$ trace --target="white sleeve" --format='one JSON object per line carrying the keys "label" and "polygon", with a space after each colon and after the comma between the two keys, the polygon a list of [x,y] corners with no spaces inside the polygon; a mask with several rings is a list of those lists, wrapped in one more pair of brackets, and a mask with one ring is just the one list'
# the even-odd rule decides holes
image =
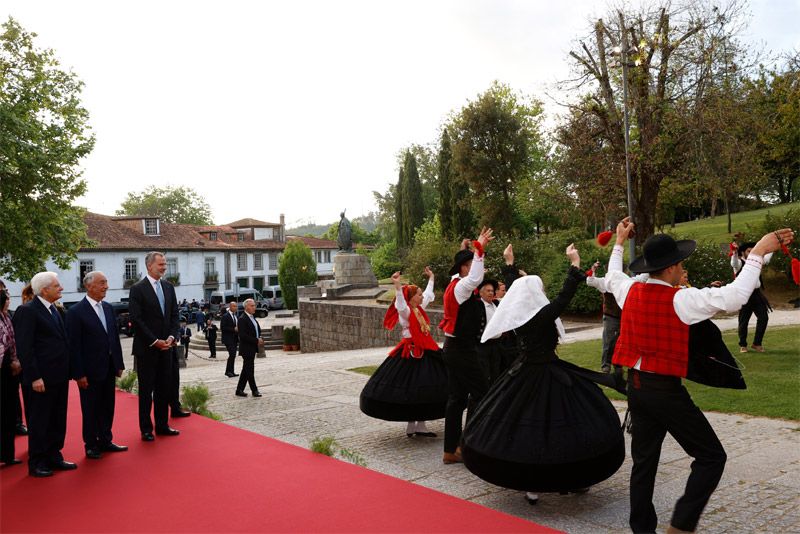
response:
{"label": "white sleeve", "polygon": [[398,314],[401,318],[408,319],[410,314],[410,310],[404,298],[402,288],[398,291],[396,291],[395,303],[394,305],[398,312]]}
{"label": "white sleeve", "polygon": [[765,255],[764,254],[763,260],[763,264],[765,265],[769,264],[771,260],[774,253],[773,254],[772,252]]}
{"label": "white sleeve", "polygon": [[473,256],[472,263],[467,277],[460,279],[457,283],[454,289],[454,294],[459,305],[467,300],[482,281],[484,276],[484,261],[483,256],[479,256],[477,252]]}
{"label": "white sleeve", "polygon": [[424,309],[432,302],[433,302],[435,298],[434,289],[434,279],[430,278],[426,287],[423,293],[423,297],[422,302],[420,306]]}
{"label": "white sleeve", "polygon": [[588,276],[586,279],[587,286],[588,285],[595,288],[602,293],[608,292],[608,290],[605,278],[603,277]]}
{"label": "white sleeve", "polygon": [[639,280],[632,279],[622,271],[622,261],[624,249],[621,245],[615,245],[609,261],[608,272],[605,277],[607,292],[611,292],[620,308],[624,308],[624,303],[631,286]]}
{"label": "white sleeve", "polygon": [[763,263],[762,257],[751,253],[745,262],[745,266],[733,282],[720,288],[689,288],[678,291],[673,300],[674,309],[679,318],[686,324],[691,325],[712,317],[719,311],[734,312],[740,309],[748,300],[753,292],[759,285],[759,277]]}
{"label": "white sleeve", "polygon": [[735,253],[731,256],[731,260],[730,262],[733,269],[738,272],[741,268],[742,264],[740,259],[736,253]]}

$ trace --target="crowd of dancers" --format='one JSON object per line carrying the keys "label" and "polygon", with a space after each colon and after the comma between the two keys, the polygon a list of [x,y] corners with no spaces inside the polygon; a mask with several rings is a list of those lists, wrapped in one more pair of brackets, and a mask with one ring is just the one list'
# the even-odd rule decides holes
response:
{"label": "crowd of dancers", "polygon": [[[720,479],[726,462],[726,454],[712,427],[681,384],[684,378],[715,387],[744,388],[744,379],[711,318],[718,312],[734,312],[747,305],[760,285],[760,273],[766,258],[795,239],[791,229],[777,230],[748,245],[748,253],[736,266],[737,278],[728,285],[700,289],[687,286],[683,261],[693,253],[697,243],[658,233],[644,243],[641,255],[628,266],[635,278],[623,272],[623,247],[635,227],[627,218],[619,222],[606,276],[601,278],[581,268],[579,252],[573,244],[565,249],[570,266],[558,295],[550,302],[540,277],[526,274],[514,264],[511,244],[504,250],[503,282],[487,279],[483,260],[494,233],[485,227],[474,242],[465,241],[455,257],[443,298],[443,348],[434,340],[425,308],[434,300],[432,271],[426,267],[427,288],[402,284],[399,271],[392,276],[396,295],[385,315],[384,326],[389,329],[401,324],[401,340],[367,382],[359,399],[363,413],[382,420],[407,422],[407,436],[437,437],[425,425],[425,421],[445,418],[443,464],[463,463],[477,477],[499,486],[525,491],[529,502],[536,503],[539,493],[582,493],[616,473],[625,459],[624,429],[631,433],[630,528],[635,532],[654,532],[658,522],[652,499],[662,442],[668,432],[694,460],[684,493],[674,507],[668,532],[694,532],[703,510]],[[604,293],[603,373],[584,369],[558,358],[557,346],[566,336],[560,316],[589,274],[589,283]],[[597,383],[627,394],[628,410],[623,422]]]}

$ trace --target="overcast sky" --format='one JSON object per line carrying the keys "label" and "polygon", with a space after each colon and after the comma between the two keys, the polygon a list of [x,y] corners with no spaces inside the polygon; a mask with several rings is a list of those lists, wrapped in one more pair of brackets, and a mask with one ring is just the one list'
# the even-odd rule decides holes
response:
{"label": "overcast sky", "polygon": [[[608,2],[587,0],[371,1],[197,2],[160,1],[117,2],[2,0],[0,7],[3,22],[10,14],[28,30],[38,33],[37,46],[53,48],[64,67],[72,68],[86,85],[82,96],[97,140],[94,151],[83,163],[89,192],[78,202],[96,213],[113,214],[129,191],[140,191],[151,185],[189,185],[206,198],[218,225],[246,217],[276,222],[283,212],[288,226],[331,223],[345,207],[350,218],[375,210],[372,190],[384,191],[397,178],[396,153],[411,143],[434,143],[446,117],[498,80],[545,101],[550,123],[559,109],[545,95],[569,73],[568,51],[576,38],[587,34],[592,20],[606,13]],[[755,0],[750,3],[751,23],[744,39],[775,52],[800,49],[800,0]]]}

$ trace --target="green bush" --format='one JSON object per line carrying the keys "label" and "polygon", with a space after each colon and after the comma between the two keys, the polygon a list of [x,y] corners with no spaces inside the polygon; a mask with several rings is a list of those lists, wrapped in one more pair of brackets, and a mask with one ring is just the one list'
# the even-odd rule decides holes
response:
{"label": "green bush", "polygon": [[128,370],[123,376],[116,379],[116,384],[119,389],[123,391],[134,393],[138,393],[138,380],[137,373],[132,370]]}
{"label": "green bush", "polygon": [[402,265],[399,256],[399,251],[395,241],[391,241],[382,244],[372,251],[369,256],[373,272],[379,280],[390,277],[393,273],[402,269]]}
{"label": "green bush", "polygon": [[365,467],[367,466],[366,460],[357,452],[341,447],[334,437],[329,436],[323,437],[315,437],[310,444],[310,450],[317,453],[332,457],[338,454],[343,459],[360,466]]}
{"label": "green bush", "polygon": [[688,270],[689,274],[689,281],[692,286],[702,288],[714,281],[721,281],[725,283],[732,281],[732,269],[730,265],[730,259],[727,255],[728,246],[709,241],[698,241],[697,248],[692,255],[684,261],[684,268]]}
{"label": "green bush", "polygon": [[300,241],[288,241],[279,262],[278,271],[278,278],[286,308],[297,309],[297,286],[303,286],[313,284],[317,279],[316,263],[313,257],[311,249]]}
{"label": "green bush", "polygon": [[216,420],[221,420],[222,417],[212,412],[208,409],[208,403],[212,397],[207,385],[200,383],[200,384],[188,385],[182,386],[182,393],[181,402],[183,407],[188,409],[192,412]]}
{"label": "green bush", "polygon": [[[747,241],[756,241],[767,233],[783,228],[792,228],[796,233],[800,232],[800,209],[791,209],[784,213],[779,215],[766,214],[764,221],[760,226],[752,227],[748,225]],[[793,283],[791,272],[791,259],[780,251],[774,254],[768,267],[778,272],[782,272],[786,276],[789,281]],[[800,258],[800,239],[796,236],[795,240],[789,247],[790,252],[794,258]]]}
{"label": "green bush", "polygon": [[283,334],[283,341],[284,345],[300,345],[300,332],[298,328],[294,326],[284,327]]}

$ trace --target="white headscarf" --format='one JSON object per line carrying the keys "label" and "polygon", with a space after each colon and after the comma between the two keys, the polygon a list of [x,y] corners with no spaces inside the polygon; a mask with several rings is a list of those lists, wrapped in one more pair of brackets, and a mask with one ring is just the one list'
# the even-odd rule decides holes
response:
{"label": "white headscarf", "polygon": [[[504,332],[520,327],[525,324],[537,314],[549,301],[545,294],[541,277],[534,275],[528,275],[514,281],[489,322],[485,328],[481,339],[482,343]],[[555,323],[560,338],[564,339],[565,332],[561,318],[556,318]]]}

